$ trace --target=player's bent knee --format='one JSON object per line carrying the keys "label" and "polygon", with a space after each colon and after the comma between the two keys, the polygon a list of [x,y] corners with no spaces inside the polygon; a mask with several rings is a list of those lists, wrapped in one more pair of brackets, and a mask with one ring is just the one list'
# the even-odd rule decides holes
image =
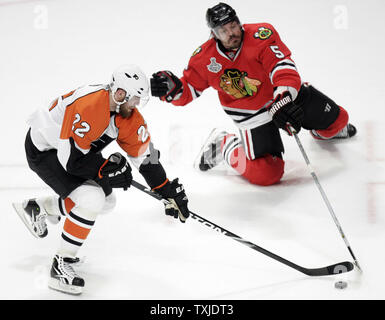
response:
{"label": "player's bent knee", "polygon": [[102,211],[105,204],[105,194],[103,190],[100,186],[95,183],[89,184],[87,183],[80,186],[73,191],[69,196],[75,204],[73,211],[81,212],[81,216],[87,219],[94,220],[98,214]]}
{"label": "player's bent knee", "polygon": [[255,185],[264,186],[269,186],[278,183],[281,179],[283,175],[284,171],[284,161],[280,158],[269,155],[264,157],[258,158],[248,162],[246,170],[243,176],[251,183]]}

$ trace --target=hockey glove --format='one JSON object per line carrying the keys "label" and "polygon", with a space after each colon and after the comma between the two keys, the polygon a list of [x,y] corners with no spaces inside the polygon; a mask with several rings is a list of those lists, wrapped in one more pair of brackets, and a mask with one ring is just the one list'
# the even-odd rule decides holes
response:
{"label": "hockey glove", "polygon": [[286,131],[290,135],[292,135],[291,127],[295,130],[294,134],[300,132],[302,122],[304,118],[304,113],[302,109],[298,106],[294,104],[291,94],[287,90],[277,96],[273,102],[268,108],[268,110],[273,119],[276,126]]}
{"label": "hockey glove", "polygon": [[183,87],[182,83],[179,78],[175,76],[172,72],[168,71],[160,71],[153,74],[150,80],[151,86],[151,94],[156,97],[160,97],[160,100],[170,102],[183,92]]}
{"label": "hockey glove", "polygon": [[131,168],[129,164],[124,156],[118,152],[110,155],[103,165],[101,167],[98,175],[99,179],[107,178],[110,186],[113,188],[122,188],[125,190],[130,187],[132,180]]}
{"label": "hockey glove", "polygon": [[183,185],[178,183],[178,177],[171,182],[168,181],[164,186],[160,188],[155,190],[159,194],[169,203],[165,203],[165,214],[172,216],[175,218],[179,218],[183,224],[189,216],[189,210],[187,206],[188,202],[188,199],[184,191]]}

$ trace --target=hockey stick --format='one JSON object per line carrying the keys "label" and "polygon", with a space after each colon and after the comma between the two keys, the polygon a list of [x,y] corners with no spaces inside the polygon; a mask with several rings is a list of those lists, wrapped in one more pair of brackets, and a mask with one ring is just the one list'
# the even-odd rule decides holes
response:
{"label": "hockey stick", "polygon": [[[301,272],[309,276],[324,276],[348,272],[354,269],[354,265],[350,262],[346,261],[335,264],[321,268],[306,268],[293,263],[263,248],[252,243],[229,231],[192,212],[189,211],[191,218],[206,226],[247,246],[267,256]],[[137,182],[133,180],[132,182],[132,186],[146,193],[154,198],[163,202],[167,203],[168,201],[164,199],[159,195]]]}
{"label": "hockey stick", "polygon": [[358,269],[362,272],[362,270],[352,250],[347,238],[346,237],[339,222],[329,201],[321,185],[315,172],[310,163],[309,159],[301,142],[297,134],[294,130],[293,128],[289,128],[294,136],[298,146],[309,169],[310,173],[313,178],[315,183],[318,188],[327,207],[338,229],[340,234],[344,241],[351,255],[354,260],[354,262]]}

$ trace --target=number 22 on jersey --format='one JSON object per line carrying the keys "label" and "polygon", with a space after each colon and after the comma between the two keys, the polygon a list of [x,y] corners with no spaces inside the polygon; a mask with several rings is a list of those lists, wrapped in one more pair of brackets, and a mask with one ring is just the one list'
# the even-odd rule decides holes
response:
{"label": "number 22 on jersey", "polygon": [[[82,138],[84,137],[84,134],[90,131],[90,126],[87,122],[83,121],[81,123],[81,118],[79,114],[77,112],[75,115],[75,120],[73,121],[72,130],[78,136]],[[75,124],[79,123],[80,121],[80,123],[81,127],[79,127],[75,129]]]}

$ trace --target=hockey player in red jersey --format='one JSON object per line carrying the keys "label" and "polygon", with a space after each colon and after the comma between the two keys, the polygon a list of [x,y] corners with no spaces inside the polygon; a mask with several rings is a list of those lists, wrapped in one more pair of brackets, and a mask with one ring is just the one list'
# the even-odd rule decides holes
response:
{"label": "hockey player in red jersey", "polygon": [[111,82],[107,85],[90,85],[79,88],[54,100],[48,108],[36,111],[29,118],[29,130],[26,137],[25,146],[27,160],[30,167],[58,195],[26,200],[22,203],[13,203],[14,208],[24,223],[35,237],[44,238],[48,232],[46,220],[57,223],[63,215],[65,217],[60,246],[54,257],[50,275],[49,288],[73,294],[80,294],[84,286],[84,281],[73,268],[78,260],[77,254],[92,228],[99,213],[111,211],[114,207],[116,202],[113,188],[129,188],[132,180],[131,167],[126,158],[119,151],[104,159],[101,151],[110,143],[115,140],[144,178],[151,189],[169,201],[165,209],[166,214],[178,218],[184,223],[189,216],[188,201],[182,185],[176,179],[168,181],[165,170],[159,161],[159,152],[154,148],[146,123],[136,107],[149,99],[148,79],[138,67],[133,65],[125,65],[116,69],[113,73]]}
{"label": "hockey player in red jersey", "polygon": [[273,26],[267,23],[247,24],[242,25],[234,9],[225,3],[220,3],[207,10],[206,18],[212,37],[206,42],[195,50],[181,79],[169,71],[161,71],[154,73],[151,79],[151,94],[176,106],[183,106],[198,98],[206,88],[211,87],[217,90],[220,102],[226,114],[231,117],[240,132],[240,137],[216,129],[210,134],[197,158],[196,165],[203,171],[210,169],[223,160],[236,170],[252,184],[266,186],[278,183],[284,174],[283,145],[278,128],[284,129],[291,136],[293,130],[297,133],[303,128],[309,131],[314,138],[324,140],[350,138],[356,134],[356,128],[348,122],[348,114],[346,110],[308,83],[303,83],[298,72],[290,51],[280,38]]}

